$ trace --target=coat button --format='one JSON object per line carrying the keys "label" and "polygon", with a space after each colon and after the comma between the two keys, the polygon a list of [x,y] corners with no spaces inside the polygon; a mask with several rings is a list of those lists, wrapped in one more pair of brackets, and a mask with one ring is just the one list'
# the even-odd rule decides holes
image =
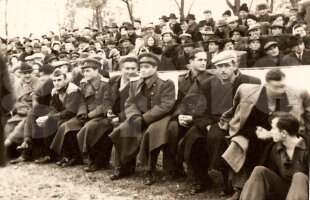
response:
{"label": "coat button", "polygon": [[152,95],[155,93],[151,92],[151,96]]}

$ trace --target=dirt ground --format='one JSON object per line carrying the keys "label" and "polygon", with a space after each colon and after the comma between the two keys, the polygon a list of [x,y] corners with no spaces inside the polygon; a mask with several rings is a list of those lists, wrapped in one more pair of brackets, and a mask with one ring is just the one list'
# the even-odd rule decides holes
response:
{"label": "dirt ground", "polygon": [[186,192],[186,179],[169,182],[159,181],[163,175],[160,171],[157,174],[158,181],[155,185],[146,186],[142,183],[145,176],[144,169],[137,166],[137,171],[134,176],[122,180],[112,181],[107,177],[113,172],[113,167],[92,173],[84,173],[83,166],[79,166],[67,168],[58,167],[56,164],[40,165],[33,163],[20,163],[16,165],[8,165],[0,169],[0,199],[9,200],[46,200],[51,199],[72,200],[81,199],[86,200],[90,199],[95,200],[99,199],[110,200],[148,200],[172,200],[176,199],[179,200],[189,199],[194,200],[207,199],[220,200],[225,198],[219,196],[220,189],[222,184],[221,176],[216,172],[211,172],[210,174],[215,185],[207,191],[203,193],[192,196]]}

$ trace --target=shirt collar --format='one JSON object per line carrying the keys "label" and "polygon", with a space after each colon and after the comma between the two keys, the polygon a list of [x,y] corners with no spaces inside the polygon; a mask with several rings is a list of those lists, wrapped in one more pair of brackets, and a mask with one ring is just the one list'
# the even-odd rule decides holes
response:
{"label": "shirt collar", "polygon": [[100,83],[100,80],[101,78],[99,74],[95,79],[90,82],[95,88],[98,88]]}
{"label": "shirt collar", "polygon": [[[306,144],[303,138],[300,138],[299,142],[296,144],[295,149],[298,148],[305,150],[307,149]],[[284,150],[287,148],[280,142],[278,142],[274,145],[276,146],[276,150],[279,151]]]}
{"label": "shirt collar", "polygon": [[149,90],[155,82],[157,78],[157,73],[156,73],[150,77],[144,78],[143,79],[143,83],[144,81],[146,85]]}

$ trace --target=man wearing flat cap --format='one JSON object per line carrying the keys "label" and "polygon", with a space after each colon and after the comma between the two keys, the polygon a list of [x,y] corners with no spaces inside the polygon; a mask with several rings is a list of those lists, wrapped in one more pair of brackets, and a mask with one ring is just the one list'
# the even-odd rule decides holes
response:
{"label": "man wearing flat cap", "polygon": [[259,59],[254,65],[254,67],[271,67],[280,66],[284,66],[283,59],[284,55],[280,52],[278,45],[278,43],[274,41],[268,41],[264,46],[264,51],[266,55]]}
{"label": "man wearing flat cap", "polygon": [[[109,135],[114,144],[115,150],[115,172],[109,179],[114,180],[119,179],[131,175],[134,171],[136,157],[139,151],[139,146],[148,145],[143,143],[151,142],[149,151],[145,152],[148,156],[146,160],[142,160],[143,164],[147,164],[148,170],[145,185],[152,185],[155,181],[155,175],[156,161],[159,151],[152,152],[154,147],[157,148],[157,144],[161,142],[156,139],[157,130],[166,125],[162,122],[174,107],[175,99],[175,89],[174,84],[171,80],[158,77],[157,70],[159,63],[159,59],[155,54],[149,53],[143,53],[138,56],[141,78],[130,79],[130,83],[129,96],[125,104],[125,108],[126,120]],[[123,168],[129,165],[133,168],[129,172]]]}
{"label": "man wearing flat cap", "polygon": [[283,59],[283,65],[288,66],[305,65],[309,65],[310,63],[310,51],[306,49],[305,50],[305,45],[303,41],[298,37],[294,36],[291,36],[288,41],[287,47],[288,46],[292,51],[293,52],[289,54],[284,56]]}
{"label": "man wearing flat cap", "polygon": [[[99,71],[101,64],[97,59],[88,58],[84,60],[82,68],[84,78],[80,83],[81,92],[83,97],[77,113],[77,116],[62,124],[59,128],[55,136],[50,148],[60,154],[62,151],[64,154],[64,158],[56,164],[65,167],[83,163],[82,162],[81,153],[87,153],[89,156],[89,164],[85,171],[91,170],[90,171],[106,166],[109,162],[110,156],[110,152],[112,147],[104,144],[96,145],[102,137],[107,137],[104,135],[111,127],[107,120],[107,114],[113,104],[113,96],[110,85],[108,83],[108,79],[101,76]],[[96,128],[98,123],[103,123],[100,128]],[[97,155],[102,157],[99,159],[96,157]],[[94,151],[98,152],[95,154],[92,152]]]}
{"label": "man wearing flat cap", "polygon": [[[22,62],[20,66],[20,72],[21,76],[20,80],[15,81],[13,85],[14,103],[13,110],[9,113],[11,113],[11,117],[8,121],[4,129],[4,132],[7,137],[5,141],[5,147],[7,151],[11,148],[15,148],[23,142],[24,137],[23,133],[26,118],[28,111],[32,109],[33,105],[32,94],[36,88],[40,86],[39,78],[35,77],[33,73],[33,68],[29,65],[23,62]],[[32,159],[31,155],[27,155],[23,154],[16,160],[21,160],[23,161]]]}
{"label": "man wearing flat cap", "polygon": [[208,169],[215,169],[221,171],[224,179],[224,193],[234,192],[228,183],[228,167],[221,158],[222,153],[226,150],[227,144],[225,137],[229,133],[226,131],[222,131],[218,124],[221,115],[232,107],[233,99],[236,91],[242,83],[260,84],[260,79],[245,75],[240,73],[237,66],[237,55],[235,51],[227,50],[228,51],[223,51],[216,55],[212,60],[213,65],[216,67],[215,74],[216,76],[204,80],[199,84],[195,83],[188,92],[185,98],[186,103],[196,102],[196,104],[188,105],[192,112],[192,121],[189,128],[181,142],[185,147],[183,156],[192,174],[194,185],[190,192],[194,194],[206,190],[210,185],[211,181],[208,175]]}

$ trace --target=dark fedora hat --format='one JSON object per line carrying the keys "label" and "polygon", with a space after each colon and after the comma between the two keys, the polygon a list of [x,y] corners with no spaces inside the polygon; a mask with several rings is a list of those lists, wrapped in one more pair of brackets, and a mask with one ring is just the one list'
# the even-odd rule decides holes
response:
{"label": "dark fedora hat", "polygon": [[163,21],[168,22],[168,17],[164,15],[163,16],[158,19],[160,19],[165,20]]}
{"label": "dark fedora hat", "polygon": [[171,19],[178,19],[174,13],[171,13],[168,18]]}
{"label": "dark fedora hat", "polygon": [[195,15],[193,14],[188,14],[186,18],[186,20],[196,20]]}
{"label": "dark fedora hat", "polygon": [[296,36],[290,36],[288,40],[287,46],[290,48],[291,48],[300,44],[303,42],[301,38]]}
{"label": "dark fedora hat", "polygon": [[184,41],[185,42],[181,44],[182,47],[186,47],[191,46],[195,47],[196,46],[194,42],[190,39],[188,39]]}
{"label": "dark fedora hat", "polygon": [[33,70],[32,66],[24,62],[22,62],[20,66],[20,72],[22,73],[26,73],[34,71]]}

